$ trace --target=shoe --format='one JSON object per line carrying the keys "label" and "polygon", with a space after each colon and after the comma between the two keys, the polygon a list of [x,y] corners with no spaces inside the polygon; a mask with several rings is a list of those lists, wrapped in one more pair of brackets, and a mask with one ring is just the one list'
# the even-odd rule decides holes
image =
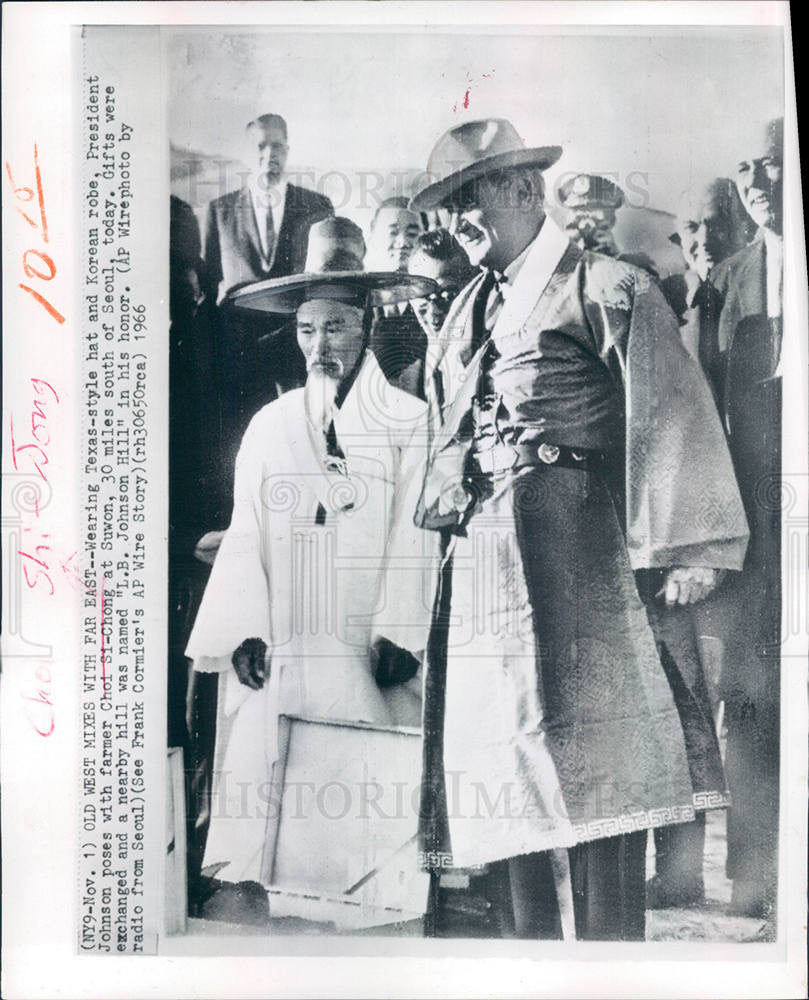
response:
{"label": "shoe", "polygon": [[675,885],[659,875],[655,875],[646,882],[646,909],[682,908],[701,905],[705,900],[704,884],[701,878],[696,881]]}

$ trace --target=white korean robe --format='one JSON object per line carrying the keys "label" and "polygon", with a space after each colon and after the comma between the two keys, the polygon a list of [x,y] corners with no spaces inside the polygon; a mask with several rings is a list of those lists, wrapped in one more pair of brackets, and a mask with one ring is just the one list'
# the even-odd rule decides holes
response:
{"label": "white korean robe", "polygon": [[[369,351],[354,384],[334,416],[336,437],[346,459],[347,475],[327,471],[323,463],[325,445],[304,414],[304,389],[293,390],[264,407],[251,421],[243,439],[236,465],[233,516],[217,556],[186,651],[198,671],[221,671],[211,822],[204,863],[230,862],[219,877],[231,880],[260,879],[272,765],[278,754],[278,715],[286,714],[387,725],[421,726],[421,677],[385,691],[378,688],[369,666],[368,648],[377,633],[414,652],[424,649],[433,599],[436,537],[413,526],[413,513],[422,482],[426,443],[426,404],[390,386]],[[232,653],[246,638],[262,638],[271,651],[270,677],[257,692],[240,683],[231,664]]]}

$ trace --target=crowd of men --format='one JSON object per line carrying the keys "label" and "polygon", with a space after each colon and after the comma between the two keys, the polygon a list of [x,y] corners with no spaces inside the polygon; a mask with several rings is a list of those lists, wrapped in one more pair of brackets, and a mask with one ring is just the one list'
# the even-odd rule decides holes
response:
{"label": "crowd of men", "polygon": [[[556,193],[565,227],[548,215],[544,172],[562,156],[559,146],[527,147],[508,120],[488,119],[455,126],[437,140],[418,191],[379,203],[367,237],[380,268],[366,271],[366,235],[321,195],[287,182],[288,126],[279,115],[265,113],[246,126],[254,161],[248,184],[209,203],[203,239],[190,206],[172,197],[170,742],[187,748],[191,892],[198,890],[203,863],[226,862],[225,881],[262,883],[266,822],[257,808],[238,818],[210,812],[213,773],[226,772],[257,793],[277,757],[277,718],[282,713],[421,729],[424,750],[418,825],[421,866],[433,873],[427,925],[436,932],[455,903],[442,873],[466,873],[466,911],[480,914],[488,933],[516,937],[643,940],[646,908],[701,904],[706,808],[728,807],[727,866],[734,912],[774,921],[777,891],[779,753],[782,123],[774,120],[742,140],[739,159],[706,187],[682,194],[671,239],[682,252],[683,272],[661,279],[647,253],[618,247],[613,229],[625,195],[613,180],[584,173],[571,175]],[[333,593],[321,591],[327,536],[353,567]],[[647,830],[654,830],[656,872],[646,881]],[[304,557],[294,544],[303,524],[312,536]]]}

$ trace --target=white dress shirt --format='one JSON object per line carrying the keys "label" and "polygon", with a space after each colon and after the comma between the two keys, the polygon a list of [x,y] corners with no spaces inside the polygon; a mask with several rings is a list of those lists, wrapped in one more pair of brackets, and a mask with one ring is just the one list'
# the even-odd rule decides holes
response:
{"label": "white dress shirt", "polygon": [[[278,238],[283,220],[288,184],[284,178],[276,185],[266,188],[258,186],[258,179],[254,176],[250,180],[249,188],[261,246],[262,262],[266,271],[271,269],[278,243]],[[268,207],[272,213],[275,238],[272,248],[268,250],[266,238],[266,218]]]}

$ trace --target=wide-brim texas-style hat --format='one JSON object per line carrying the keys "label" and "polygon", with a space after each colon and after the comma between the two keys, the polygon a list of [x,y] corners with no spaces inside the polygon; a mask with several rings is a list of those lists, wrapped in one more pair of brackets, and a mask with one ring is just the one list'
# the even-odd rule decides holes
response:
{"label": "wide-brim texas-style hat", "polygon": [[448,130],[436,143],[429,158],[426,172],[428,181],[411,199],[410,206],[415,212],[439,208],[446,198],[470,181],[490,173],[511,167],[529,165],[544,170],[556,163],[563,153],[560,146],[527,147],[512,124],[508,120],[495,118],[468,122]]}
{"label": "wide-brim texas-style hat", "polygon": [[398,272],[367,272],[363,270],[365,244],[361,228],[345,217],[332,217],[312,225],[309,232],[304,272],[278,278],[249,283],[231,292],[228,298],[233,305],[256,311],[287,314],[295,312],[304,301],[315,298],[327,298],[364,308],[370,293],[384,293],[384,303],[393,303],[430,295],[438,288],[432,279]]}

